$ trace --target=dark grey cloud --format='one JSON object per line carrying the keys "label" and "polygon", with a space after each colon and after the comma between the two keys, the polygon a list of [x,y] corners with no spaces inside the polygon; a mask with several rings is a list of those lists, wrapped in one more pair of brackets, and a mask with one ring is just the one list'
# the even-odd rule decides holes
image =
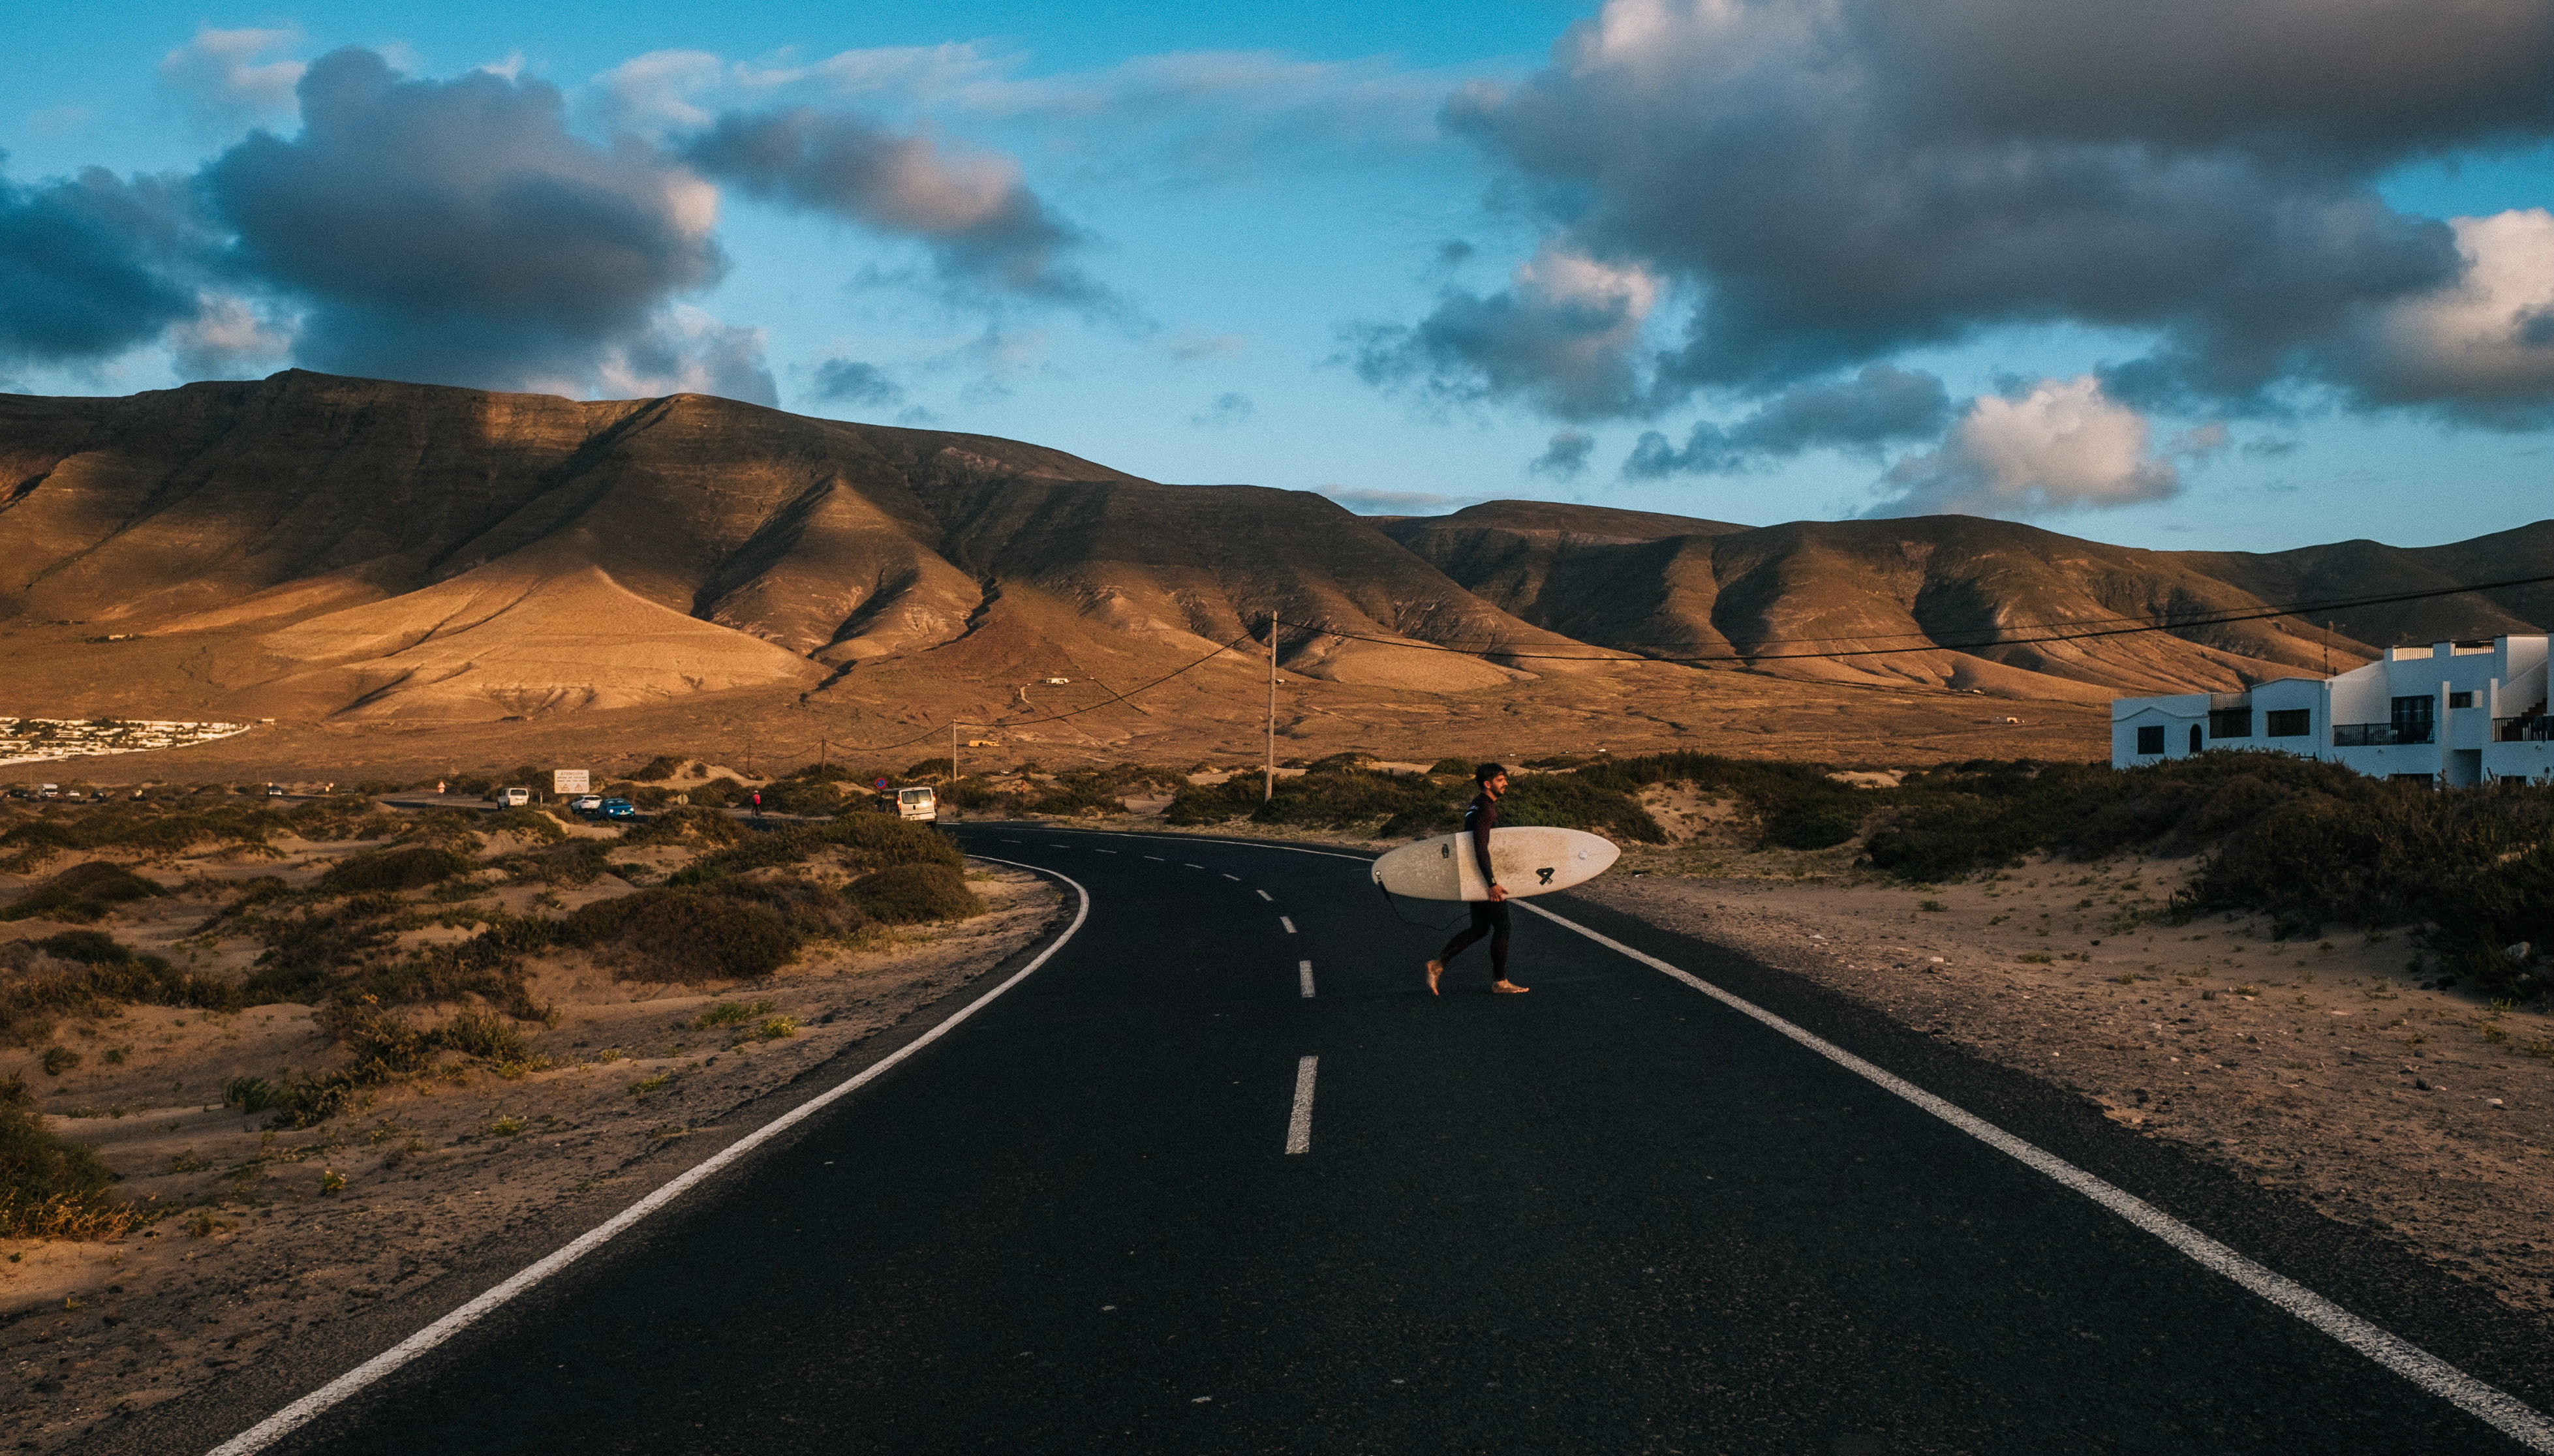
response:
{"label": "dark grey cloud", "polygon": [[1107,291],[1062,258],[1083,241],[1081,234],[1054,216],[1020,178],[1017,165],[1003,156],[951,152],[926,135],[897,132],[868,117],[795,107],[768,111],[727,113],[683,149],[683,157],[698,169],[754,195],[845,219],[874,231],[918,240],[928,246],[943,277],[954,283],[1083,306],[1107,306],[1113,302]]}
{"label": "dark grey cloud", "polygon": [[1818,447],[1873,453],[1886,444],[1939,435],[1951,418],[1951,405],[1943,383],[1932,374],[1875,363],[1845,382],[1795,386],[1777,395],[1739,422],[1726,428],[1709,420],[1695,424],[1683,448],[1673,447],[1663,433],[1644,432],[1622,470],[1627,477],[1653,479],[1678,474],[1734,474]]}
{"label": "dark grey cloud", "polygon": [[769,398],[768,372],[739,366],[744,336],[671,317],[668,301],[715,281],[725,265],[714,239],[715,189],[688,170],[638,144],[597,145],[569,134],[559,92],[543,82],[478,71],[445,81],[405,78],[372,52],[345,49],[314,61],[297,85],[303,128],[290,140],[260,131],[207,165],[200,178],[212,212],[236,234],[231,261],[244,274],[306,304],[295,357],[322,370],[495,388],[722,387]]}
{"label": "dark grey cloud", "polygon": [[1637,317],[1590,323],[1580,300],[1521,278],[1492,292],[1449,291],[1417,325],[1374,333],[1358,361],[1373,382],[1417,385],[1433,397],[1517,400],[1563,418],[1652,415],[1705,390],[1760,395],[1915,347],[1957,343],[1990,328],[2063,321],[2144,331],[2157,343],[2147,361],[2104,377],[2121,399],[2241,404],[2297,382],[2333,384],[2367,403],[2452,404],[2480,390],[2554,398],[2554,373],[2518,358],[2479,379],[2446,348],[2410,360],[2399,310],[2439,304],[2475,267],[2447,223],[2389,207],[2374,183],[2403,161],[2554,138],[2554,0],[2473,0],[2450,11],[2402,0],[2163,0],[2159,8],[2070,0],[1770,0],[1702,6],[1616,0],[1558,44],[1551,66],[1514,86],[1470,86],[1449,104],[1445,122],[1504,167],[1509,194],[1530,198],[1546,229],[1543,254],[1656,281]]}
{"label": "dark grey cloud", "polygon": [[1527,465],[1529,472],[1564,480],[1573,479],[1583,473],[1594,447],[1594,437],[1581,431],[1564,430],[1552,434],[1545,450]]}
{"label": "dark grey cloud", "polygon": [[815,394],[823,401],[857,407],[882,407],[896,403],[904,397],[904,390],[873,364],[835,357],[820,363],[815,372]]}
{"label": "dark grey cloud", "polygon": [[0,180],[0,361],[39,365],[94,361],[146,342],[197,310],[193,293],[172,277],[172,265],[187,249],[186,194],[181,179],[122,178],[96,168],[70,179],[26,186]]}

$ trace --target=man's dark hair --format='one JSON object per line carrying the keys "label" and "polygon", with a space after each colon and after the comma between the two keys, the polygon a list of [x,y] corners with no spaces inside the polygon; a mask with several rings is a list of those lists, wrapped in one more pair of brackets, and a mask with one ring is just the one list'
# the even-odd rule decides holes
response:
{"label": "man's dark hair", "polygon": [[1483,761],[1475,768],[1474,777],[1476,784],[1485,785],[1490,779],[1506,774],[1505,766],[1493,761]]}

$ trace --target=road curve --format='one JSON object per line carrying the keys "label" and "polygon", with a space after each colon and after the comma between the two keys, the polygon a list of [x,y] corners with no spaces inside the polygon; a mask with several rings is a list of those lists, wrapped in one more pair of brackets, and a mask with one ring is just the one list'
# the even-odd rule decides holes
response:
{"label": "road curve", "polygon": [[[2523,1450],[2527,1444],[2241,1287],[2059,1181],[1733,1007],[1550,920],[1520,915],[1514,971],[1532,995],[1491,997],[1479,950],[1430,998],[1418,970],[1452,906],[1386,907],[1354,860],[1240,842],[989,825],[963,831],[970,851],[1067,874],[1090,891],[1089,923],[1049,962],[935,1044],[478,1322],[264,1448],[275,1451],[2052,1452]],[[2100,1120],[2078,1101],[1956,1054],[1745,958],[1555,896],[1557,911],[1774,1011],[2262,1262],[2518,1402],[2547,1407],[2548,1330],[2378,1244]]]}

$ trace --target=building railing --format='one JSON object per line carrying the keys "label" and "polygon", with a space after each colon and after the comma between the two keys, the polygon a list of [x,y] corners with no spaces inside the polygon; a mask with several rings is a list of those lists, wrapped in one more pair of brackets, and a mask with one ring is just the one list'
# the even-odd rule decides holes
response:
{"label": "building railing", "polygon": [[2384,746],[2423,744],[2433,742],[2432,725],[2426,724],[2399,726],[2389,723],[2335,725],[2333,728],[2333,743],[2335,747]]}
{"label": "building railing", "polygon": [[2542,713],[2517,717],[2495,719],[2493,740],[2502,742],[2554,740],[2554,717]]}

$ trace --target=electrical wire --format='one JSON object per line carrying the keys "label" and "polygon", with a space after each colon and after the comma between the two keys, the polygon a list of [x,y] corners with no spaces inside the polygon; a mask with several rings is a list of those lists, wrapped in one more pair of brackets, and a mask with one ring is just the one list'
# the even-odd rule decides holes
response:
{"label": "electrical wire", "polygon": [[[1527,660],[1612,662],[1643,661],[1682,665],[1893,655],[1931,651],[1972,651],[1979,648],[2087,640],[2156,631],[2167,631],[2443,597],[2554,582],[2554,574],[2499,581],[2299,604],[2181,619],[2100,618],[2079,619],[2080,630],[2049,632],[2045,635],[2003,636],[1975,641],[1930,641],[1907,646],[1792,652],[1765,652],[1679,656],[1641,655],[1635,657],[1519,652],[1497,646],[1469,647],[1410,641],[1341,631],[1328,626],[1281,620],[1282,626],[1347,639],[1422,650]],[[1869,640],[1865,638],[1768,639],[1786,645],[1813,641]],[[2032,631],[2041,628],[2022,627],[2010,630]]]}

